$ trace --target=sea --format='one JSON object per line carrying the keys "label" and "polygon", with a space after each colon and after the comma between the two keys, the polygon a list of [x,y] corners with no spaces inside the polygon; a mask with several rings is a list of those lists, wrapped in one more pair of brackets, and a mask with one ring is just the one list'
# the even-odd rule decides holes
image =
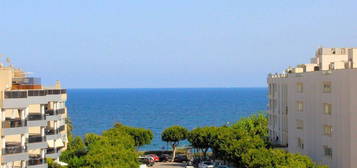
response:
{"label": "sea", "polygon": [[[69,116],[73,123],[73,134],[76,136],[83,136],[88,133],[95,133],[100,134],[105,130],[110,128],[117,122],[130,126],[151,129],[154,134],[154,138],[151,144],[141,147],[140,150],[163,150],[168,148],[167,144],[161,141],[161,132],[166,128],[175,125],[183,126],[190,130],[194,128],[205,126],[217,126],[228,125],[237,122],[240,118],[249,116],[267,110],[267,88],[165,88],[161,89],[67,89],[68,96],[67,105]],[[188,142],[182,142],[183,146]]]}

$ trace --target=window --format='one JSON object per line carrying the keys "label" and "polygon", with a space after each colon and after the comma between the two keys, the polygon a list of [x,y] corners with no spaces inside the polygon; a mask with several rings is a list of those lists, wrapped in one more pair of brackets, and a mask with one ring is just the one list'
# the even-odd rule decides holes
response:
{"label": "window", "polygon": [[324,128],[324,135],[329,136],[333,135],[332,134],[332,126],[330,125],[324,125],[323,130]]}
{"label": "window", "polygon": [[325,103],[323,104],[324,108],[324,114],[331,115],[332,111],[332,107],[331,104]]}
{"label": "window", "polygon": [[300,119],[296,120],[296,128],[301,130],[304,129],[304,124],[303,120],[298,120]]}
{"label": "window", "polygon": [[299,93],[303,93],[303,83],[299,83],[301,82],[297,83],[297,92]]}
{"label": "window", "polygon": [[304,149],[304,140],[303,139],[299,137],[297,140],[297,144],[300,149]]}
{"label": "window", "polygon": [[304,110],[304,103],[301,101],[297,101],[297,111],[299,112],[303,112]]}
{"label": "window", "polygon": [[323,82],[323,93],[331,93],[332,88],[331,87],[331,82]]}
{"label": "window", "polygon": [[324,151],[324,155],[330,158],[332,158],[332,149],[329,147],[325,145],[324,147],[323,145]]}

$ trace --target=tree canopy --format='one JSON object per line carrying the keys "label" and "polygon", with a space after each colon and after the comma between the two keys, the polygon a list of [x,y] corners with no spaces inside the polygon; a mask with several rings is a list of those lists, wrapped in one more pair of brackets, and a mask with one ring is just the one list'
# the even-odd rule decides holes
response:
{"label": "tree canopy", "polygon": [[152,132],[149,130],[138,128],[130,127],[119,124],[115,124],[114,127],[106,131],[104,131],[102,135],[92,134],[86,134],[84,140],[79,137],[75,137],[70,140],[68,145],[68,149],[61,154],[61,160],[67,163],[69,168],[96,168],[100,167],[109,168],[131,168],[140,166],[137,160],[138,154],[136,147],[151,143],[153,136]]}
{"label": "tree canopy", "polygon": [[176,152],[176,148],[180,141],[184,140],[186,139],[188,135],[188,131],[186,128],[179,126],[173,126],[164,130],[161,135],[161,139],[166,142],[171,144],[173,150],[173,154],[172,161],[174,160]]}

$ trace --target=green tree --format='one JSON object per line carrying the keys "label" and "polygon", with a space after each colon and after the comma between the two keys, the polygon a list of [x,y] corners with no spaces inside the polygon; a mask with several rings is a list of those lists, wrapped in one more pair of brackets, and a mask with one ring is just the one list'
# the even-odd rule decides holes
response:
{"label": "green tree", "polygon": [[135,146],[138,147],[148,144],[150,144],[153,138],[153,134],[151,130],[142,128],[136,128],[122,125],[121,123],[116,123],[112,129],[110,129],[104,133],[104,135],[111,134],[115,134],[115,132],[119,132],[123,131],[130,135],[134,140],[135,142]]}
{"label": "green tree", "polygon": [[84,156],[85,164],[84,168],[96,168],[100,167],[111,168],[128,168],[139,167],[139,164],[137,160],[138,154],[136,150],[134,141],[131,136],[123,132],[121,134],[117,134],[114,136],[94,136],[92,135],[86,136],[86,140],[85,140],[88,145],[88,153]]}
{"label": "green tree", "polygon": [[196,128],[189,132],[188,136],[188,140],[194,148],[202,150],[204,157],[207,157],[207,151],[211,148],[213,147],[213,143],[217,133],[217,127],[203,127],[201,128]]}
{"label": "green tree", "polygon": [[184,140],[186,139],[188,135],[188,131],[186,128],[179,126],[173,126],[164,130],[161,135],[161,139],[166,142],[170,144],[173,150],[173,155],[172,160],[173,162],[176,154],[176,148],[180,141]]}

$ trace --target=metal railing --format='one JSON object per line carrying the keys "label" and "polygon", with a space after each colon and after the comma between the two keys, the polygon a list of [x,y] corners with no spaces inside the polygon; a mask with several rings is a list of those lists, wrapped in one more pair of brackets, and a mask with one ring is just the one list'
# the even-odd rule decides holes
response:
{"label": "metal railing", "polygon": [[28,142],[29,143],[33,143],[44,142],[46,140],[45,136],[37,135],[29,135]]}
{"label": "metal railing", "polygon": [[48,116],[55,115],[64,114],[65,113],[65,109],[63,108],[55,110],[52,109],[44,111],[46,112],[44,113]]}
{"label": "metal railing", "polygon": [[7,147],[3,148],[2,153],[3,155],[12,154],[22,153],[27,152],[27,150],[25,146],[17,145],[13,145],[9,146],[5,146]]}
{"label": "metal railing", "polygon": [[58,132],[61,132],[65,130],[65,125],[63,125],[58,128]]}
{"label": "metal railing", "polygon": [[56,115],[56,111],[51,109],[52,110],[46,110],[45,112],[46,116],[49,116]]}
{"label": "metal railing", "polygon": [[41,114],[29,114],[28,117],[28,121],[45,120],[44,119],[46,118]]}
{"label": "metal railing", "polygon": [[51,154],[56,153],[60,150],[57,148],[47,148],[46,153],[47,154]]}
{"label": "metal railing", "polygon": [[27,126],[27,124],[26,120],[16,119],[7,119],[1,123],[3,124],[2,127],[5,128],[12,128],[23,127]]}
{"label": "metal railing", "polygon": [[29,158],[28,162],[28,166],[39,165],[44,164],[46,163],[45,159],[42,158],[41,155],[30,155]]}
{"label": "metal railing", "polygon": [[64,114],[65,113],[65,109],[63,108],[59,109],[56,110],[57,114]]}
{"label": "metal railing", "polygon": [[5,91],[4,93],[5,99],[19,98],[23,98],[39,96],[54,95],[58,95],[67,93],[66,89],[48,89],[46,90],[30,90],[22,91],[24,90],[16,91]]}
{"label": "metal railing", "polygon": [[5,99],[16,98],[27,98],[28,94],[27,96],[27,91],[5,91]]}
{"label": "metal railing", "polygon": [[59,130],[57,129],[45,129],[45,134],[48,135],[54,135],[59,133]]}

